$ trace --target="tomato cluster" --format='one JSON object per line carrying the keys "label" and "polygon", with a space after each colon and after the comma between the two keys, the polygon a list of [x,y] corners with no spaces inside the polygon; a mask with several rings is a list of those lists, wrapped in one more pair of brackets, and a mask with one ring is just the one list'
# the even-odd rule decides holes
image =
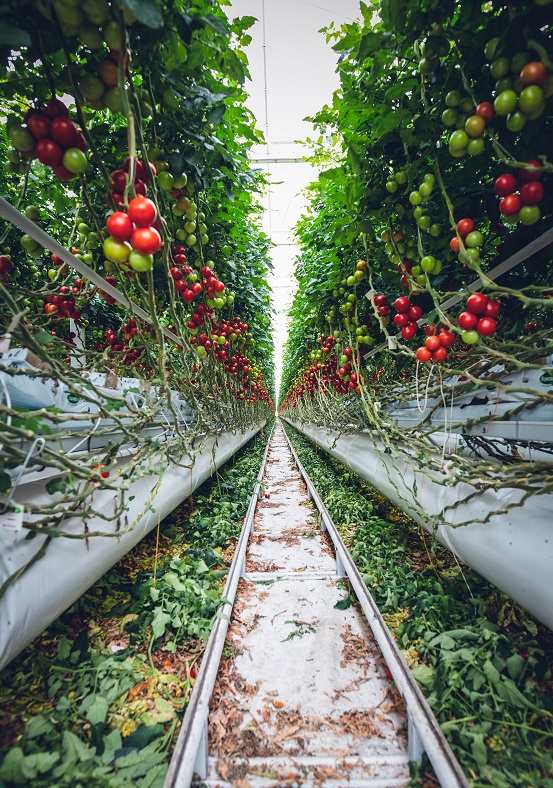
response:
{"label": "tomato cluster", "polygon": [[85,153],[87,148],[86,139],[69,115],[69,111],[63,102],[53,96],[43,108],[30,108],[24,116],[24,125],[11,119],[8,122],[8,136],[15,149],[26,158],[36,158],[44,165],[50,167],[60,180],[69,180],[84,172],[88,166],[88,161]]}
{"label": "tomato cluster", "polygon": [[455,334],[445,327],[442,327],[436,335],[436,327],[434,325],[426,327],[425,331],[427,335],[424,345],[418,348],[415,354],[417,361],[425,363],[431,360],[438,363],[444,362],[447,358],[449,349],[453,346],[456,340]]}
{"label": "tomato cluster", "polygon": [[401,329],[401,337],[406,341],[411,340],[416,334],[418,327],[417,321],[422,317],[423,311],[419,305],[412,305],[410,299],[406,296],[400,296],[395,300],[394,305],[396,312],[394,318],[394,322],[397,327]]}
{"label": "tomato cluster", "polygon": [[154,255],[161,248],[162,242],[158,230],[153,226],[157,218],[157,210],[155,204],[148,197],[138,196],[129,202],[127,212],[119,211],[110,214],[106,221],[106,228],[110,236],[104,240],[103,247],[104,254],[108,260],[123,268],[130,268],[137,272],[144,272],[149,270],[153,267]]}
{"label": "tomato cluster", "polygon": [[502,174],[495,180],[494,189],[497,195],[502,198],[499,205],[501,214],[510,222],[520,221],[522,224],[529,225],[536,223],[540,217],[540,209],[538,204],[544,196],[544,188],[540,181],[542,163],[538,160],[531,160],[526,162],[526,166],[518,170],[518,178],[511,173]]}
{"label": "tomato cluster", "polygon": [[476,292],[470,295],[466,302],[465,311],[460,314],[458,320],[459,327],[462,331],[462,340],[468,345],[476,343],[481,336],[491,336],[497,331],[497,323],[496,319],[500,313],[501,306],[499,301],[489,298],[483,293]]}
{"label": "tomato cluster", "polygon": [[474,221],[470,218],[463,218],[457,222],[456,228],[457,233],[450,241],[450,247],[454,252],[458,253],[458,258],[461,263],[469,268],[472,268],[480,263],[480,248],[484,242],[484,236],[480,231],[475,229]]}

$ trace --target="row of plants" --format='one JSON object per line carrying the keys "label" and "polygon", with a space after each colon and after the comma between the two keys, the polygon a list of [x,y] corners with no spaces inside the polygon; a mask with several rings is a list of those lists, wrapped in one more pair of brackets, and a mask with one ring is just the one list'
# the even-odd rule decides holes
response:
{"label": "row of plants", "polygon": [[[369,425],[395,455],[404,435],[382,409],[391,403],[439,398],[441,405],[492,380],[501,395],[510,389],[501,376],[514,369],[541,370],[552,350],[553,288],[549,231],[553,211],[550,151],[553,83],[551,6],[542,0],[521,0],[516,2],[414,3],[402,0],[361,3],[361,21],[326,29],[327,40],[339,57],[340,89],[312,120],[320,135],[311,141],[311,160],[323,170],[309,189],[309,206],[296,227],[300,250],[296,268],[298,288],[291,311],[279,407],[296,418],[342,429]],[[420,435],[433,431],[426,412],[426,422],[407,438],[417,456],[434,468],[428,444]],[[493,486],[492,475],[484,466],[454,458],[457,479],[484,479]],[[525,408],[551,402],[551,391],[544,385],[531,383]],[[538,465],[525,465],[530,480],[551,490]],[[524,259],[496,275],[495,269],[520,251]],[[533,254],[525,256],[524,250],[539,239]],[[475,425],[490,416],[476,414]]]}
{"label": "row of plants", "polygon": [[0,782],[1,786],[26,785],[141,786],[162,786],[181,719],[191,694],[208,635],[219,610],[224,581],[260,466],[271,427],[267,427],[205,484],[100,580],[3,671],[0,683]]}
{"label": "row of plants", "polygon": [[379,608],[472,785],[505,788],[509,786],[550,786],[553,779],[553,739],[551,728],[553,713],[552,633],[475,572],[455,561],[454,557],[374,489],[288,425],[286,429],[305,468],[314,483]]}
{"label": "row of plants", "polygon": [[[262,138],[249,111],[244,106],[250,17],[228,19],[220,4],[207,0],[173,3],[154,0],[10,0],[0,8],[0,107],[6,120],[0,132],[0,193],[30,221],[25,233],[0,216],[0,327],[11,335],[11,347],[22,349],[23,369],[2,360],[2,373],[17,382],[22,374],[79,403],[68,424],[66,400],[16,407],[5,396],[0,407],[0,492],[7,494],[38,433],[47,441],[42,453],[45,464],[66,473],[52,489],[50,505],[27,504],[27,526],[52,535],[72,513],[89,519],[94,513],[93,493],[99,486],[123,493],[131,480],[153,472],[147,460],[157,453],[155,473],[170,462],[190,463],[204,436],[226,429],[243,429],[264,420],[273,410],[272,338],[270,329],[269,240],[259,228],[261,176],[250,169],[247,150]],[[106,419],[117,434],[99,450],[74,461],[58,446],[84,420]],[[103,279],[97,284],[36,241],[33,228],[39,227]],[[124,470],[115,463],[119,447],[130,442],[140,449]],[[144,429],[153,423],[167,429],[160,440],[144,437]],[[111,380],[99,397],[93,387],[105,372]],[[174,397],[192,414],[184,427]],[[126,305],[101,286],[117,288]]]}

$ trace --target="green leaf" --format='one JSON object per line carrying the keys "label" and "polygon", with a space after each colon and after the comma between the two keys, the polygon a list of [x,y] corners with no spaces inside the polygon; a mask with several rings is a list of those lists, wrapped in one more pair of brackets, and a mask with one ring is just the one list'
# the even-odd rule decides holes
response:
{"label": "green leaf", "polygon": [[222,36],[229,37],[229,32],[227,28],[222,21],[218,19],[212,14],[208,14],[205,18],[205,20],[210,27]]}
{"label": "green leaf", "polygon": [[153,635],[156,639],[160,637],[165,633],[167,624],[171,621],[171,616],[165,612],[159,607],[155,610],[152,622],[152,629]]}
{"label": "green leaf", "polygon": [[411,672],[418,683],[425,687],[430,688],[434,685],[434,672],[432,668],[424,663],[419,663],[411,668]]}
{"label": "green leaf", "polygon": [[28,33],[20,28],[15,26],[4,20],[0,21],[0,45],[7,45],[11,48],[18,47],[27,47],[31,46],[31,39]]}
{"label": "green leaf", "polygon": [[361,63],[370,55],[382,46],[382,38],[371,30],[363,35],[360,42],[357,54],[357,58]]}
{"label": "green leaf", "polygon": [[109,705],[106,699],[102,695],[94,694],[85,699],[81,705],[80,710],[80,714],[84,713],[87,720],[93,725],[104,722],[106,719],[108,713]]}
{"label": "green leaf", "polygon": [[515,680],[519,678],[524,671],[526,666],[526,662],[520,654],[514,654],[506,660],[507,667],[511,678]]}
{"label": "green leaf", "polygon": [[152,29],[160,29],[163,25],[163,18],[158,3],[154,0],[123,0],[123,5],[131,11],[139,22]]}
{"label": "green leaf", "polygon": [[25,730],[25,736],[30,739],[36,738],[49,733],[54,730],[54,727],[48,718],[43,715],[38,715],[30,720]]}
{"label": "green leaf", "polygon": [[339,600],[334,606],[336,609],[341,610],[345,610],[352,606],[352,600],[350,596],[348,595],[343,599]]}
{"label": "green leaf", "polygon": [[24,759],[24,755],[23,750],[19,747],[13,747],[6,755],[0,769],[0,778],[9,784],[20,785],[24,785],[28,782],[23,774],[22,770]]}
{"label": "green leaf", "polygon": [[500,679],[500,674],[494,666],[489,659],[484,662],[483,671],[487,678],[495,685]]}
{"label": "green leaf", "polygon": [[142,750],[145,747],[156,738],[163,734],[164,728],[163,724],[161,722],[154,725],[141,725],[125,739],[125,747],[135,747]]}
{"label": "green leaf", "polygon": [[46,331],[42,330],[35,333],[35,340],[43,345],[47,345],[52,341],[52,337],[50,333]]}

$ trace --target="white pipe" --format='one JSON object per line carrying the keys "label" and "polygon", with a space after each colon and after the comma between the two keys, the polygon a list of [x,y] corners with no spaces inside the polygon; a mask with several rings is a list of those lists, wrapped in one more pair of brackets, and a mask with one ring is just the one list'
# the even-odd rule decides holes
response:
{"label": "white pipe", "polygon": [[[431,517],[436,517],[447,523],[438,527],[436,537],[439,542],[553,630],[553,497],[549,494],[538,494],[530,498],[521,506],[505,510],[506,505],[521,501],[523,490],[512,488],[486,491],[453,508],[447,508],[474,492],[475,488],[465,482],[447,487],[448,473],[427,475],[415,470],[417,459],[408,455],[408,447],[400,447],[405,459],[384,453],[384,446],[370,434],[359,432],[346,434],[309,424],[303,424],[285,419],[305,435],[349,467],[419,522],[421,509],[429,514],[429,520],[421,523],[427,530],[432,531]],[[490,512],[496,512],[485,525],[474,521],[483,519]],[[448,524],[470,522],[467,526],[452,527]]]}
{"label": "white pipe", "polygon": [[[87,522],[88,530],[113,535],[92,537],[87,540],[60,537],[52,540],[41,558],[10,585],[0,601],[0,670],[8,663],[153,528],[258,432],[261,426],[257,426],[244,433],[227,433],[209,439],[190,469],[170,465],[162,475],[161,483],[146,512],[142,513],[159,479],[159,455],[149,461],[152,475],[146,475],[130,485],[126,495],[127,508],[126,517],[129,524],[140,518],[131,530],[126,531],[125,516],[119,523],[99,518]],[[24,528],[13,543],[0,542],[0,586],[38,552],[46,537],[38,536],[29,541],[24,539],[27,532]],[[110,518],[116,508],[116,492],[100,489],[94,493],[93,509]],[[40,481],[20,488],[20,495],[36,503],[47,503],[51,498]],[[84,534],[83,519],[73,518],[62,524],[65,533]],[[119,460],[118,467],[123,467],[131,458],[125,457]],[[119,536],[113,536],[116,530],[124,532]],[[13,498],[18,501],[17,491]]]}

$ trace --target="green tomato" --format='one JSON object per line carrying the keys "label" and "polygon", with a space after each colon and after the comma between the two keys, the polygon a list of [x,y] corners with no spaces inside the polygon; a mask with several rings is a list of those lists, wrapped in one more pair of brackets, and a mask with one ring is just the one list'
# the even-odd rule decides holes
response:
{"label": "green tomato", "polygon": [[394,176],[395,181],[399,184],[402,185],[406,183],[408,178],[407,174],[405,171],[401,170],[397,172],[396,172]]}
{"label": "green tomato", "polygon": [[122,29],[120,24],[114,20],[110,20],[104,25],[103,30],[104,41],[110,49],[117,50],[121,50],[121,45]]}
{"label": "green tomato", "polygon": [[386,190],[390,193],[394,193],[397,191],[398,187],[398,183],[394,180],[390,180],[386,182],[385,186]]}
{"label": "green tomato", "polygon": [[166,171],[158,172],[156,177],[159,188],[164,191],[169,191],[173,188],[174,184],[174,177],[170,172]]}
{"label": "green tomato", "polygon": [[506,77],[496,82],[494,88],[497,95],[505,90],[514,90],[514,80],[510,77]]}
{"label": "green tomato", "polygon": [[413,215],[416,220],[420,219],[423,215],[424,213],[424,209],[419,205],[418,205],[413,208]]}
{"label": "green tomato", "polygon": [[106,258],[111,262],[117,264],[121,264],[128,261],[132,248],[128,242],[121,242],[116,240],[111,237],[107,237],[103,243],[103,252]]}
{"label": "green tomato", "polygon": [[88,166],[88,161],[84,152],[77,148],[68,148],[63,155],[63,165],[66,169],[75,174],[84,173]]}
{"label": "green tomato", "polygon": [[483,137],[479,137],[470,139],[467,145],[467,153],[471,156],[477,155],[483,151],[485,147],[485,143]]}
{"label": "green tomato", "polygon": [[519,212],[518,217],[522,225],[531,225],[536,223],[540,218],[540,209],[538,205],[526,205],[522,206]]}
{"label": "green tomato", "polygon": [[473,230],[472,232],[468,233],[465,239],[465,245],[470,248],[475,248],[479,247],[483,244],[484,238],[481,232],[477,230]]}
{"label": "green tomato", "polygon": [[35,250],[38,246],[38,242],[28,234],[24,234],[20,240],[21,246],[28,252]]}
{"label": "green tomato", "polygon": [[465,152],[469,140],[468,136],[464,130],[459,129],[452,134],[449,141],[449,146],[450,150],[457,152]]}
{"label": "green tomato", "polygon": [[537,112],[543,105],[545,101],[544,92],[542,88],[537,85],[531,85],[523,89],[518,99],[519,109],[523,112],[529,114]]}
{"label": "green tomato", "polygon": [[220,297],[221,296],[214,298],[215,304],[215,308],[217,309],[222,309],[226,302],[226,298]]}
{"label": "green tomato", "polygon": [[500,37],[494,37],[487,42],[484,48],[484,53],[487,59],[491,61],[497,54],[498,56],[503,49],[504,48],[499,46]]}
{"label": "green tomato", "polygon": [[137,272],[145,272],[153,268],[154,258],[152,254],[142,254],[134,250],[130,252],[128,259],[132,269]]}
{"label": "green tomato", "polygon": [[197,238],[195,234],[188,234],[186,238],[186,244],[191,247],[195,246],[197,242]]}
{"label": "green tomato", "polygon": [[16,150],[24,152],[30,152],[35,146],[35,140],[31,133],[25,128],[19,124],[11,127],[8,133],[8,137]]}
{"label": "green tomato", "polygon": [[200,345],[196,347],[196,352],[199,358],[203,359],[207,357],[207,352],[205,348],[201,345]]}
{"label": "green tomato", "polygon": [[422,202],[423,198],[420,192],[420,191],[415,190],[410,193],[409,198],[410,203],[414,206],[418,205]]}
{"label": "green tomato", "polygon": [[186,186],[188,179],[186,173],[181,173],[180,175],[174,178],[174,184],[173,184],[175,188],[183,188]]}
{"label": "green tomato", "polygon": [[438,275],[442,270],[442,262],[439,260],[435,260],[434,267],[432,272],[434,275]]}
{"label": "green tomato", "polygon": [[424,181],[419,187],[418,191],[426,200],[431,194],[433,189],[433,185],[428,181]]}
{"label": "green tomato", "polygon": [[106,90],[103,96],[103,101],[104,107],[115,113],[122,113],[124,109],[124,98],[123,93],[119,87],[114,86],[106,89]]}
{"label": "green tomato", "polygon": [[509,131],[516,133],[522,130],[526,124],[528,116],[522,112],[518,111],[509,114],[506,119],[506,126]]}
{"label": "green tomato", "polygon": [[416,265],[414,267],[413,265],[411,272],[411,276],[416,279],[422,272],[422,270],[420,266]]}
{"label": "green tomato", "polygon": [[421,267],[424,272],[429,273],[433,272],[435,263],[436,261],[434,257],[430,255],[426,255],[421,260]]}
{"label": "green tomato", "polygon": [[463,331],[461,335],[462,340],[464,343],[469,345],[474,344],[479,341],[479,334],[474,329],[469,331]]}
{"label": "green tomato", "polygon": [[432,237],[438,237],[441,235],[442,229],[441,225],[438,223],[433,223],[429,228],[429,232]]}
{"label": "green tomato", "polygon": [[40,219],[40,212],[35,206],[29,205],[25,209],[25,214],[27,218],[34,222]]}
{"label": "green tomato", "polygon": [[95,26],[87,24],[85,24],[80,27],[78,34],[78,38],[83,45],[92,51],[95,51],[102,48],[104,42],[102,34],[99,28]]}
{"label": "green tomato", "polygon": [[104,83],[96,76],[92,74],[85,74],[79,82],[79,88],[86,101],[98,101],[103,96],[105,89]]}
{"label": "green tomato", "polygon": [[454,126],[456,124],[459,114],[457,110],[453,108],[447,108],[442,114],[441,119],[444,125],[448,127]]}
{"label": "green tomato", "polygon": [[466,97],[461,100],[459,107],[460,111],[467,114],[472,114],[474,110],[474,104],[471,98]]}
{"label": "green tomato", "polygon": [[347,278],[346,283],[348,287],[352,287],[356,285],[356,281],[353,275]]}
{"label": "green tomato", "polygon": [[458,106],[462,99],[461,93],[457,90],[452,90],[447,93],[445,97],[445,102],[446,106],[450,108],[454,108]]}
{"label": "green tomato", "polygon": [[493,78],[496,80],[506,77],[509,73],[510,69],[510,60],[507,56],[503,56],[493,60],[490,66],[490,72]]}
{"label": "green tomato", "polygon": [[519,98],[514,90],[510,89],[501,91],[494,101],[494,107],[497,114],[502,116],[506,116],[515,111],[519,100]]}
{"label": "green tomato", "polygon": [[422,215],[417,221],[418,227],[422,230],[428,230],[430,227],[432,222],[431,217],[427,215]]}
{"label": "green tomato", "polygon": [[189,221],[185,223],[184,228],[187,234],[191,234],[195,232],[196,228],[196,222],[190,221]]}
{"label": "green tomato", "polygon": [[521,71],[526,64],[530,62],[534,59],[530,52],[526,51],[522,51],[515,54],[512,58],[510,64],[510,68],[511,72],[515,75],[519,75]]}
{"label": "green tomato", "polygon": [[421,287],[425,287],[427,283],[427,279],[426,274],[419,274],[415,279],[416,283]]}

